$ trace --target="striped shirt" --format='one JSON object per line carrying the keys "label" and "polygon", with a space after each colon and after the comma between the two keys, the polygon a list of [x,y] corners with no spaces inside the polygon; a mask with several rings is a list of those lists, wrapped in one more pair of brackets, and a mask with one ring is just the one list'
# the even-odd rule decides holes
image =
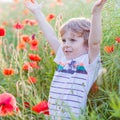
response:
{"label": "striped shirt", "polygon": [[[55,72],[51,85],[49,97],[49,107],[51,118],[53,118],[53,120],[58,120],[58,118],[61,118],[63,120],[71,120],[71,115],[74,115],[75,117],[79,117],[82,111],[84,111],[84,110],[86,106],[87,96],[89,91],[97,76],[97,72],[95,71],[98,71],[100,67],[100,59],[99,55],[92,64],[89,64],[88,54],[83,55],[75,59],[67,61],[68,60],[66,60],[61,48],[59,48],[59,49],[56,56],[55,61],[58,65],[57,69]],[[61,58],[61,53],[64,56],[62,57]]]}

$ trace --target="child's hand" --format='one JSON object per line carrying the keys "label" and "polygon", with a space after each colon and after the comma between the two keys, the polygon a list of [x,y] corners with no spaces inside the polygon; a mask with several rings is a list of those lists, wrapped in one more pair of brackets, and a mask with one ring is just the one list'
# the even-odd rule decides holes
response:
{"label": "child's hand", "polygon": [[97,0],[93,6],[92,13],[92,14],[96,13],[100,13],[102,9],[102,8],[106,2],[108,0]]}
{"label": "child's hand", "polygon": [[31,12],[35,14],[35,13],[39,12],[42,6],[42,2],[41,4],[37,4],[39,3],[35,0],[33,1],[34,0],[30,1],[32,0],[27,0],[26,2],[25,0],[25,5]]}

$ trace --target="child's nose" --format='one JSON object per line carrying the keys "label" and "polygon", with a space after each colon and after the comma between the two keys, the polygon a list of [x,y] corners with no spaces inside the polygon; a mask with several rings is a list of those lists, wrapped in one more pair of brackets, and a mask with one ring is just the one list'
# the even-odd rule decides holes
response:
{"label": "child's nose", "polygon": [[65,46],[68,46],[66,47],[70,46],[70,43],[68,41],[66,41]]}

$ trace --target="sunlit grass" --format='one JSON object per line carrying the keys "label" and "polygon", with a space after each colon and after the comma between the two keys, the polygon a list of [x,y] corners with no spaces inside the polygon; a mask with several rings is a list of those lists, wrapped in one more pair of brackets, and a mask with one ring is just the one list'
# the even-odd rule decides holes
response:
{"label": "sunlit grass", "polygon": [[[27,9],[24,6],[23,1],[18,3],[0,4],[0,8],[2,12],[0,12],[0,25],[4,26],[6,30],[6,36],[2,38],[3,43],[0,47],[2,47],[2,51],[0,54],[0,71],[1,69],[0,76],[0,93],[7,92],[11,93],[16,97],[17,103],[20,109],[20,112],[13,116],[1,117],[0,116],[0,120],[38,120],[45,119],[45,115],[36,113],[31,110],[32,106],[43,100],[48,100],[49,91],[50,85],[54,72],[56,68],[56,65],[53,60],[55,56],[51,54],[51,49],[46,41],[44,36],[39,29],[38,25],[31,26],[25,25],[24,29],[18,30],[14,29],[13,26],[16,22],[22,23],[24,19],[34,19],[31,13],[27,14],[26,15],[23,11]],[[120,37],[120,6],[114,0],[110,0],[105,6],[102,13],[103,37],[101,44],[101,54],[103,66],[106,70],[106,73],[102,77],[103,85],[99,86],[99,90],[96,93],[90,92],[88,99],[88,107],[86,111],[85,115],[81,116],[82,120],[120,120],[120,114],[119,116],[120,110],[120,79],[119,75],[120,71],[120,43],[117,43],[115,40],[116,37]],[[50,7],[51,3],[53,3],[53,0],[46,0],[42,9],[46,16],[50,13],[54,13],[57,16],[61,15],[62,17],[61,21],[62,23],[70,18],[75,17],[85,17],[90,18],[91,12],[91,8],[94,2],[93,0],[90,4],[80,0],[75,0],[77,1],[72,0],[68,1],[64,0],[64,4],[60,6]],[[33,51],[29,49],[29,44],[27,44],[27,49],[18,51],[16,47],[21,34],[26,34],[30,36],[30,37],[34,34],[36,34],[36,37],[39,41],[38,51]],[[30,53],[38,54],[42,59],[38,64],[40,69],[31,69],[27,72],[22,70],[23,64],[27,61],[29,61],[28,56],[29,52]],[[15,74],[11,76],[5,76],[2,71],[3,69],[11,66],[15,70]],[[103,47],[107,45],[114,45],[114,51],[111,53],[106,53]],[[32,75],[37,78],[36,84],[28,84],[27,81],[28,77]],[[58,31],[59,25],[54,18],[50,23],[55,29],[57,34],[59,35]],[[30,102],[30,108],[24,108],[24,102]],[[73,120],[77,120],[74,118],[73,116]],[[60,19],[58,19],[58,23]],[[7,24],[2,24],[5,23]]]}

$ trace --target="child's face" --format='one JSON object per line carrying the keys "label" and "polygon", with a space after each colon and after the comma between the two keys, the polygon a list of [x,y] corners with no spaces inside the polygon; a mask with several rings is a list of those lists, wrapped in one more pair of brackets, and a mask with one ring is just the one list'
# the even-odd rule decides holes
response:
{"label": "child's face", "polygon": [[84,39],[81,35],[80,37],[77,33],[74,33],[70,30],[67,31],[67,32],[63,34],[62,39],[62,49],[67,59],[68,60],[73,59],[79,57],[79,56],[84,54],[87,53],[87,47],[84,43]]}

